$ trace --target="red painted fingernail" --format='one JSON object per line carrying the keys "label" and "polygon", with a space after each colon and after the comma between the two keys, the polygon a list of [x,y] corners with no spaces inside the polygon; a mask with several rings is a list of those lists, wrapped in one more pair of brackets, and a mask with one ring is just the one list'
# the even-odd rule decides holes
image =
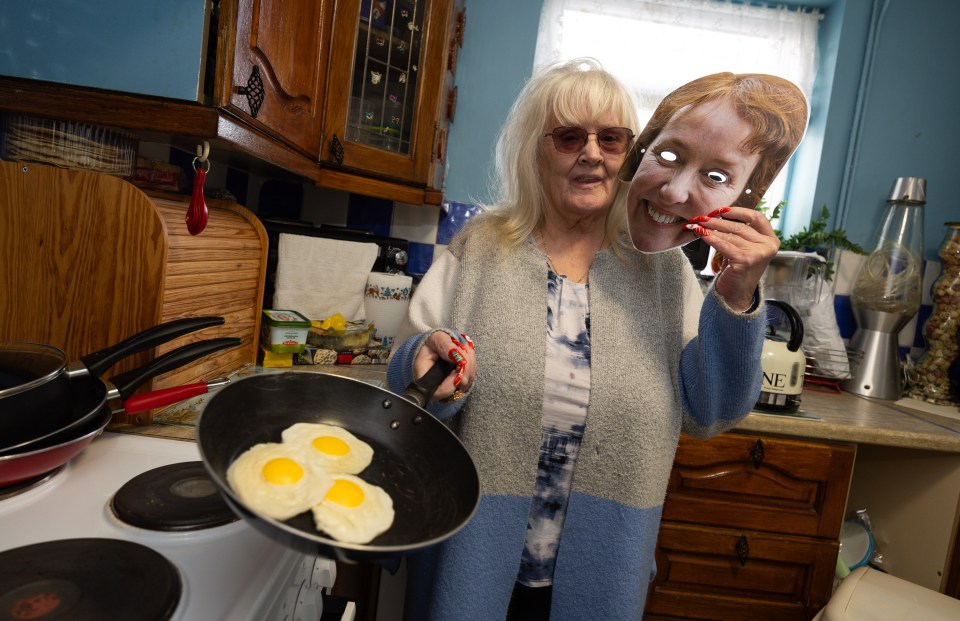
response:
{"label": "red painted fingernail", "polygon": [[467,344],[472,349],[476,349],[472,340],[468,335],[461,333],[461,337],[466,340]]}
{"label": "red painted fingernail", "polygon": [[697,225],[696,226],[694,230],[697,234],[703,237],[709,236],[710,234],[708,230],[701,226]]}
{"label": "red painted fingernail", "polygon": [[701,223],[706,222],[710,220],[710,216],[704,216],[700,215],[702,216],[696,216],[688,220],[688,223]]}
{"label": "red painted fingernail", "polygon": [[459,385],[462,381],[464,373],[464,367],[460,367],[458,372],[453,381],[454,386],[459,386]]}
{"label": "red painted fingernail", "polygon": [[708,214],[709,217],[714,217],[728,212],[732,209],[729,207],[722,207],[717,209],[716,209]]}
{"label": "red painted fingernail", "polygon": [[466,363],[461,353],[455,348],[451,348],[448,352],[448,358],[458,363]]}

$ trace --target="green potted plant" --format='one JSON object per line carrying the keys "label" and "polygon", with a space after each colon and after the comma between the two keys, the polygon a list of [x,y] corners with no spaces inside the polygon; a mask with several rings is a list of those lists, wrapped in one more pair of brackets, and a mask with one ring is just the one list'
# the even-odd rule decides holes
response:
{"label": "green potted plant", "polygon": [[[824,276],[825,280],[832,281],[834,274],[832,256],[836,250],[847,250],[862,255],[867,254],[862,247],[848,239],[843,228],[827,230],[829,211],[826,205],[822,205],[819,217],[813,219],[808,227],[804,227],[801,231],[785,238],[780,228],[774,230],[781,243],[780,251],[787,251],[818,252],[826,261]],[[787,201],[781,201],[773,209],[769,216],[769,220],[777,220]],[[762,200],[756,209],[766,215],[767,209]]]}

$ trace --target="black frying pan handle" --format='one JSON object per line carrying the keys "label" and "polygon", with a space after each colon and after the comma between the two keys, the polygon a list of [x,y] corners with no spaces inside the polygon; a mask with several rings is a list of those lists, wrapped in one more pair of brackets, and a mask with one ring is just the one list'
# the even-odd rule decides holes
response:
{"label": "black frying pan handle", "polygon": [[183,318],[164,323],[136,334],[106,349],[89,354],[80,359],[84,366],[92,377],[98,377],[120,360],[132,354],[149,349],[183,335],[208,327],[225,324],[224,318],[214,316]]}
{"label": "black frying pan handle", "polygon": [[456,369],[456,365],[450,361],[438,359],[434,365],[420,378],[413,381],[402,394],[403,397],[417,404],[419,407],[424,408],[436,390],[447,376]]}
{"label": "black frying pan handle", "polygon": [[164,373],[181,367],[193,361],[209,354],[226,348],[238,346],[242,343],[242,339],[234,337],[223,337],[196,342],[186,345],[171,351],[138,368],[114,376],[109,380],[119,392],[119,399],[126,400],[140,386],[154,377]]}

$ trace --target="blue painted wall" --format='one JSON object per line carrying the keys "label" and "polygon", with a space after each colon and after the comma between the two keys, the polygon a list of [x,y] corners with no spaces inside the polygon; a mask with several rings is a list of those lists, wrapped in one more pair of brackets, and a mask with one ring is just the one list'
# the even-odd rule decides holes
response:
{"label": "blue painted wall", "polygon": [[488,186],[494,144],[500,127],[522,86],[531,75],[542,0],[465,0],[467,16],[464,44],[459,56],[457,70],[458,101],[455,122],[451,127],[448,150],[448,166],[445,178],[445,198],[454,201],[478,203],[488,200]]}
{"label": "blue painted wall", "polygon": [[960,203],[956,191],[957,165],[957,146],[960,142],[960,40],[956,32],[960,19],[960,3],[947,0],[891,0],[879,3],[872,20],[877,34],[872,60],[864,74],[859,124],[848,142],[849,152],[847,171],[844,179],[846,194],[841,196],[842,221],[852,239],[873,244],[875,230],[883,214],[886,198],[896,176],[920,176],[927,179],[927,205],[925,209],[925,258],[934,259],[944,231],[942,224],[949,220],[960,220]]}
{"label": "blue painted wall", "polygon": [[197,101],[201,96],[203,63],[205,56],[207,0],[97,0],[84,2],[75,0],[4,0],[0,15],[0,74],[77,85]]}
{"label": "blue painted wall", "polygon": [[[883,215],[886,197],[896,176],[924,176],[929,184],[925,219],[926,258],[935,258],[945,221],[960,219],[960,201],[951,198],[950,173],[954,167],[954,149],[960,142],[960,117],[955,106],[960,99],[960,38],[953,32],[960,23],[960,4],[951,0],[813,0],[803,3],[821,7],[826,17],[822,25],[820,54],[821,76],[814,93],[822,112],[813,118],[804,149],[794,166],[789,204],[795,208],[783,225],[788,233],[802,228],[824,203],[830,208],[833,227],[844,227],[851,239],[868,247],[873,244],[876,225]],[[467,31],[458,69],[459,100],[456,122],[451,129],[445,195],[451,201],[475,202],[486,198],[492,150],[497,132],[517,92],[531,73],[541,0],[514,3],[507,0],[467,0]]]}

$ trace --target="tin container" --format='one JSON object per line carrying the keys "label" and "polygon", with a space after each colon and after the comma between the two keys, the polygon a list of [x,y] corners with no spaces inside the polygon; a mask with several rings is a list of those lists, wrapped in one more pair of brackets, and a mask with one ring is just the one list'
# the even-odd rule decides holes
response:
{"label": "tin container", "polygon": [[307,340],[307,335],[311,324],[310,320],[294,310],[263,310],[263,316],[261,334],[262,347],[271,352],[279,354],[290,353],[299,353],[303,350]]}

